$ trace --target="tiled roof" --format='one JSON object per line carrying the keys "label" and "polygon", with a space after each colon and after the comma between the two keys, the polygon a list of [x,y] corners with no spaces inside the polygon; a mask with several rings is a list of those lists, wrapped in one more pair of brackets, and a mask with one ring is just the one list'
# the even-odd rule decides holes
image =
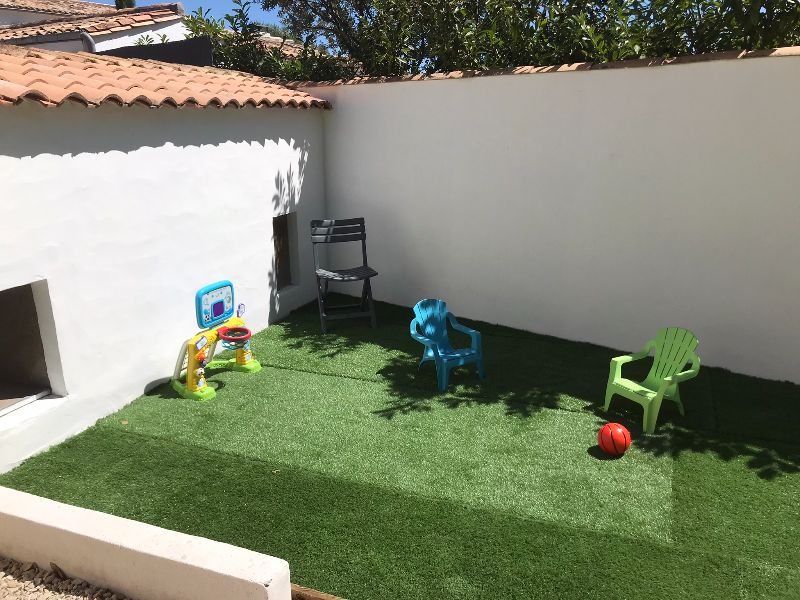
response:
{"label": "tiled roof", "polygon": [[733,51],[682,56],[673,58],[654,58],[623,60],[603,63],[574,63],[546,66],[522,66],[513,68],[481,71],[474,70],[456,71],[426,75],[414,75],[395,77],[357,77],[352,79],[314,82],[315,81],[300,81],[282,82],[293,89],[302,88],[415,81],[434,80],[446,80],[505,75],[520,75],[631,68],[652,67],[722,60],[734,60],[769,57],[786,57],[791,56],[800,57],[800,46],[771,49],[746,51]]}
{"label": "tiled roof", "polygon": [[0,8],[20,10],[53,14],[68,15],[90,15],[107,14],[116,10],[114,4],[106,4],[91,2],[87,2],[76,0],[0,0]]}
{"label": "tiled roof", "polygon": [[72,102],[86,106],[96,106],[102,104],[130,105],[159,106],[240,107],[246,106],[263,107],[273,106],[307,108],[315,107],[328,108],[328,103],[301,91],[290,89],[273,81],[245,73],[207,67],[199,67],[83,53],[73,53],[0,45],[0,107],[29,101],[51,106]]}
{"label": "tiled roof", "polygon": [[114,33],[140,27],[151,26],[159,23],[178,20],[182,18],[183,11],[181,6],[177,4],[162,4],[139,8],[116,10],[109,14],[97,16],[87,16],[53,19],[32,23],[21,24],[0,28],[0,41],[12,40],[32,36],[78,31],[84,31],[94,35],[100,35]]}
{"label": "tiled roof", "polygon": [[292,40],[286,39],[266,33],[268,34],[261,35],[260,40],[264,46],[269,49],[275,48],[280,49],[282,55],[292,58],[299,56],[303,48],[302,44]]}

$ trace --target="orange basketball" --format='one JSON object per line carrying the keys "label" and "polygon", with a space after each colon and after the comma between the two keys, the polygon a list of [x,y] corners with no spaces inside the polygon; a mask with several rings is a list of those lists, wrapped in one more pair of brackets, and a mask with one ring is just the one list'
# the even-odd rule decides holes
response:
{"label": "orange basketball", "polygon": [[631,437],[627,428],[620,424],[616,423],[608,423],[601,428],[598,433],[598,444],[601,450],[612,456],[622,456],[631,444]]}

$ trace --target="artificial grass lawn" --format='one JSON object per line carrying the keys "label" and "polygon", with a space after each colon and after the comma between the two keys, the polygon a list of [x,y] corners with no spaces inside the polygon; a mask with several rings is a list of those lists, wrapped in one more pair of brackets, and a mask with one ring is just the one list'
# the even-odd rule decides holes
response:
{"label": "artificial grass lawn", "polygon": [[[239,545],[288,559],[297,583],[354,599],[395,598],[800,598],[800,507],[799,387],[707,368],[681,388],[688,415],[681,417],[667,402],[655,436],[641,436],[640,407],[617,398],[612,415],[599,413],[612,350],[480,323],[489,378],[480,383],[472,370],[455,371],[449,394],[437,395],[432,365],[416,371],[420,347],[407,336],[410,309],[379,305],[380,329],[355,322],[336,324],[331,335],[321,336],[314,304],[254,337],[254,351],[266,368],[259,374],[219,373],[209,378],[218,388],[218,398],[206,404],[179,399],[165,385],[79,435],[0,477],[1,484],[71,503]],[[603,460],[594,447],[597,428],[608,418],[626,423],[634,435],[633,447],[621,460]]]}

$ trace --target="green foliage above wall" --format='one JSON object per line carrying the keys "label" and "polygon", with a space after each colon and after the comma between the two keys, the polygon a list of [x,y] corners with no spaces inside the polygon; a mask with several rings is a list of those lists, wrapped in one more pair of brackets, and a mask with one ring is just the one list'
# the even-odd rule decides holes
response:
{"label": "green foliage above wall", "polygon": [[297,56],[291,56],[284,52],[284,47],[267,47],[259,40],[264,33],[286,35],[287,31],[282,28],[265,26],[252,21],[249,16],[250,0],[233,0],[233,10],[222,19],[216,19],[210,16],[208,11],[200,9],[186,17],[184,22],[189,30],[189,37],[207,36],[211,41],[214,63],[217,67],[239,70],[269,77],[278,77],[283,79],[322,80],[354,76],[359,69],[351,60],[330,54],[310,38],[306,40]]}
{"label": "green foliage above wall", "polygon": [[264,49],[257,41],[262,28],[249,20],[248,7],[253,0],[234,0],[234,10],[222,20],[213,20],[200,11],[189,17],[189,25],[194,35],[209,35],[214,43],[218,65],[293,79],[329,79],[359,74],[388,76],[467,69],[485,69],[586,61],[601,62],[633,58],[664,57],[711,52],[765,48],[800,44],[800,0],[613,0],[601,3],[567,0],[261,0],[264,10],[277,9],[283,26],[279,30],[304,44],[301,56],[287,58],[278,48]]}

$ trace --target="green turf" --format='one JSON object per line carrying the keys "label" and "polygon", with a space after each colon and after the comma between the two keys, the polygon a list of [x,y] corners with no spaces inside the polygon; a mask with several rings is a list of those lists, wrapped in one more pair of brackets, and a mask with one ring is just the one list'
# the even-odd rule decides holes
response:
{"label": "green turf", "polygon": [[[613,350],[479,323],[483,336],[489,378],[481,384],[470,369],[454,372],[450,394],[436,394],[432,365],[416,370],[420,347],[407,336],[410,309],[379,305],[380,329],[356,322],[336,323],[328,336],[319,335],[316,306],[307,306],[254,338],[254,352],[265,367],[259,374],[217,373],[209,378],[219,389],[215,401],[201,403],[180,399],[165,385],[84,432],[0,477],[1,484],[64,501],[251,548],[289,559],[295,582],[353,599],[572,598],[800,598],[800,452],[799,387],[708,368],[681,389],[688,415],[680,417],[671,405],[664,406],[657,435],[641,436],[641,408],[620,398],[611,417],[599,412]],[[594,447],[597,428],[609,417],[629,425],[635,441],[621,460],[604,460]]]}

